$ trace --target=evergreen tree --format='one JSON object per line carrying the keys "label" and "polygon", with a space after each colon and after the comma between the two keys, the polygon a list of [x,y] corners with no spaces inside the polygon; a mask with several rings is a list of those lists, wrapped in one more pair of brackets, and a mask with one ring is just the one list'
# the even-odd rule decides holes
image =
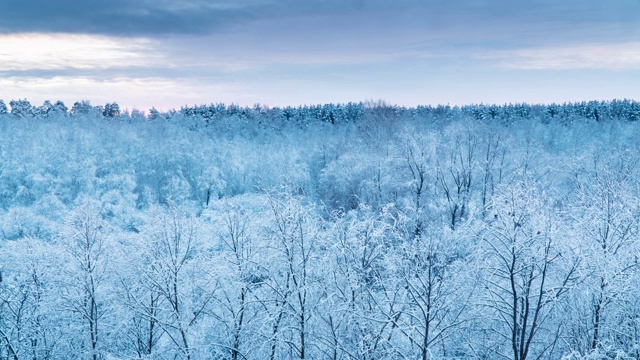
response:
{"label": "evergreen tree", "polygon": [[10,102],[11,110],[11,114],[17,117],[21,118],[34,115],[33,107],[28,100],[25,99],[21,100],[11,100]]}

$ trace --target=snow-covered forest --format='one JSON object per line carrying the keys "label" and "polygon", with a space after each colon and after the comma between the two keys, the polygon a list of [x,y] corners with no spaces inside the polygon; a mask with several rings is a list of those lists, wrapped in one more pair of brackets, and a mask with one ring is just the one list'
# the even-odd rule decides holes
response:
{"label": "snow-covered forest", "polygon": [[187,107],[174,111],[124,111],[115,102],[98,107],[81,101],[68,108],[61,102],[33,106],[25,99],[0,104],[0,359],[445,359],[571,359],[640,359],[640,103],[628,100],[544,105],[401,107],[375,102],[280,108],[214,105]]}

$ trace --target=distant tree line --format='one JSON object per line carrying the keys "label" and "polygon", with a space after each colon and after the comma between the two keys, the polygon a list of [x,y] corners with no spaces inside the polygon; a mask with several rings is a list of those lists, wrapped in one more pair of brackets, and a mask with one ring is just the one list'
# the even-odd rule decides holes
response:
{"label": "distant tree line", "polygon": [[308,105],[295,107],[268,107],[257,104],[252,107],[243,107],[235,104],[227,105],[221,103],[207,105],[185,106],[180,109],[161,112],[154,108],[150,109],[147,114],[139,110],[122,110],[116,102],[94,106],[88,101],[76,101],[70,109],[60,100],[53,103],[47,100],[40,106],[32,105],[27,99],[9,101],[9,107],[0,99],[0,115],[9,114],[19,117],[83,116],[89,115],[98,117],[137,120],[174,119],[179,118],[198,119],[206,125],[230,118],[249,121],[294,124],[302,126],[317,122],[334,124],[341,123],[353,123],[369,117],[381,117],[389,119],[408,118],[417,118],[435,121],[465,117],[480,120],[496,120],[506,122],[521,120],[532,120],[569,122],[579,119],[589,119],[599,121],[619,120],[636,121],[640,119],[640,102],[628,99],[605,101],[571,102],[559,104],[532,104],[520,103],[499,105],[477,104],[460,106],[438,105],[421,105],[414,107],[390,105],[382,101],[354,102],[339,104]]}

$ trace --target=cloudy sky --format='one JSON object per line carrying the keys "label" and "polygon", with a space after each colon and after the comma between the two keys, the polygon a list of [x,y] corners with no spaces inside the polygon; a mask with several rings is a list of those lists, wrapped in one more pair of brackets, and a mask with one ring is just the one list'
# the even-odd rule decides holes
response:
{"label": "cloudy sky", "polygon": [[555,102],[625,98],[640,100],[640,0],[241,0],[1,0],[0,5],[0,98],[6,100],[26,98],[35,104],[60,99],[69,105],[84,98],[97,105],[116,100],[122,107],[145,110],[153,106],[164,110],[187,105],[224,102],[245,105],[258,103],[274,106],[384,99],[398,105],[530,102]]}

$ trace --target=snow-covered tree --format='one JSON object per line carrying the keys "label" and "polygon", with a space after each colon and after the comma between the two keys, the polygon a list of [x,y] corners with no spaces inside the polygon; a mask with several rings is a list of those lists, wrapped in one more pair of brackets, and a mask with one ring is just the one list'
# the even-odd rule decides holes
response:
{"label": "snow-covered tree", "polygon": [[579,258],[574,255],[577,249],[572,248],[573,244],[563,237],[564,232],[551,204],[537,183],[525,177],[513,184],[502,186],[491,204],[492,216],[482,234],[483,240],[480,246],[479,268],[483,273],[483,281],[486,292],[480,303],[486,308],[488,316],[484,321],[486,326],[484,330],[492,337],[490,350],[495,356],[523,360],[545,356],[551,356],[561,340],[563,324],[555,319],[561,317],[562,301],[577,282]]}
{"label": "snow-covered tree", "polygon": [[22,118],[34,115],[34,109],[30,102],[25,99],[20,100],[11,100],[10,102],[11,110],[11,114],[17,117]]}
{"label": "snow-covered tree", "polygon": [[102,113],[103,116],[109,118],[114,118],[119,117],[121,113],[120,108],[118,104],[114,102],[115,103],[107,103],[104,107]]}
{"label": "snow-covered tree", "polygon": [[6,105],[3,100],[0,99],[0,115],[2,115],[7,114],[8,110],[7,106]]}

